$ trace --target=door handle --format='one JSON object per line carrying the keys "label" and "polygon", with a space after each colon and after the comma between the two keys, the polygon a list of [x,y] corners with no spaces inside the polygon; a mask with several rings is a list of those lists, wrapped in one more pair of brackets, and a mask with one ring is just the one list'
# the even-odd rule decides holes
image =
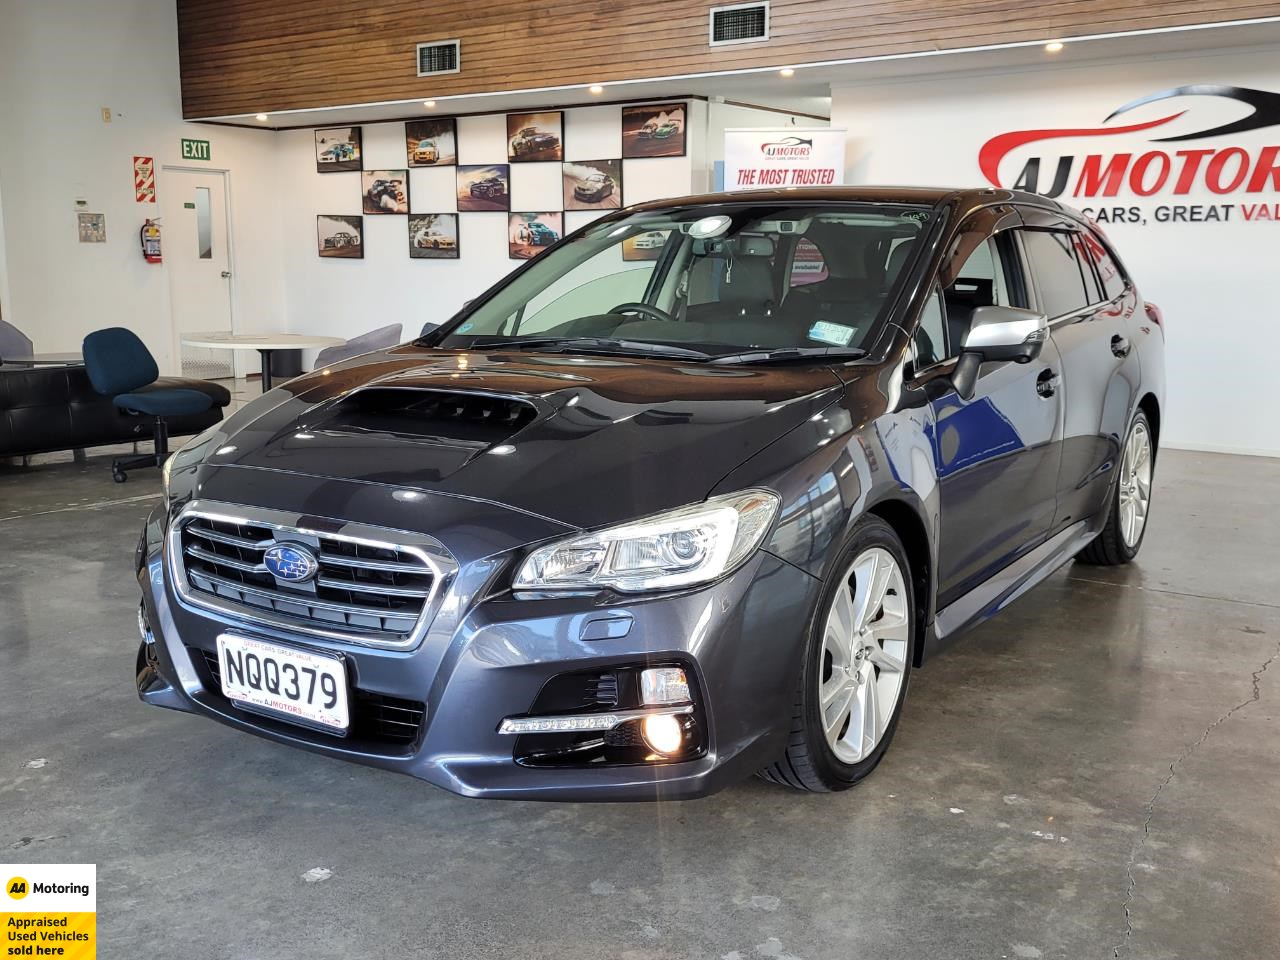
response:
{"label": "door handle", "polygon": [[1110,344],[1112,353],[1119,358],[1127,357],[1131,350],[1131,346],[1127,338],[1117,334],[1111,338]]}
{"label": "door handle", "polygon": [[1045,368],[1039,375],[1036,382],[1036,392],[1042,398],[1048,398],[1053,396],[1056,392],[1061,382],[1060,376],[1051,368]]}
{"label": "door handle", "polygon": [[223,279],[227,279],[231,277],[230,271],[224,270],[220,274]]}

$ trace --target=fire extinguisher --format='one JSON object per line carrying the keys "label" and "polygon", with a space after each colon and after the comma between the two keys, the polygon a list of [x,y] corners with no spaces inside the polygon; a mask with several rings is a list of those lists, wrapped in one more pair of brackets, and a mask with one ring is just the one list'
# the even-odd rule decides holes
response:
{"label": "fire extinguisher", "polygon": [[159,225],[159,218],[145,220],[140,232],[140,238],[143,257],[147,263],[162,263],[161,240],[161,233]]}

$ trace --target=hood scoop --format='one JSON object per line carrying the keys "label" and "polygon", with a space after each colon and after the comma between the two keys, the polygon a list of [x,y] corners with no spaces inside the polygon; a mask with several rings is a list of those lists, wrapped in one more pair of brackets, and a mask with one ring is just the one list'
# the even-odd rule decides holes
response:
{"label": "hood scoop", "polygon": [[477,451],[502,443],[533,421],[537,415],[536,407],[524,400],[491,394],[413,388],[376,386],[352,392],[323,410],[309,425],[311,431],[329,436],[374,434],[394,437],[398,440],[467,448]]}

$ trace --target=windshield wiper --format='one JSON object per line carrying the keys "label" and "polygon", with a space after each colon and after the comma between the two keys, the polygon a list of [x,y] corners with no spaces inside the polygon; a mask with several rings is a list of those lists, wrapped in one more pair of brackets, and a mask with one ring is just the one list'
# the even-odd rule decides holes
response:
{"label": "windshield wiper", "polygon": [[482,350],[494,348],[511,349],[530,349],[546,351],[561,349],[578,352],[646,354],[701,360],[706,361],[711,355],[702,351],[659,343],[600,337],[544,337],[510,338],[487,342],[473,342],[467,349]]}
{"label": "windshield wiper", "polygon": [[832,347],[785,347],[776,349],[752,351],[716,356],[708,362],[714,365],[750,365],[785,362],[795,360],[828,359],[835,361],[847,361],[861,359],[868,355],[865,350],[858,348]]}

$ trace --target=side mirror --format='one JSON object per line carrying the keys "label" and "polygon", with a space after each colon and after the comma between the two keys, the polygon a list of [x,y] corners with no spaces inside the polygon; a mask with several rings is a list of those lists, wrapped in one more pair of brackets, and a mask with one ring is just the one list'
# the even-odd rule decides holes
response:
{"label": "side mirror", "polygon": [[953,379],[957,392],[965,399],[970,399],[974,392],[981,364],[985,362],[1006,362],[1027,363],[1037,358],[1049,334],[1047,319],[1042,313],[1024,309],[993,305],[975,308]]}

